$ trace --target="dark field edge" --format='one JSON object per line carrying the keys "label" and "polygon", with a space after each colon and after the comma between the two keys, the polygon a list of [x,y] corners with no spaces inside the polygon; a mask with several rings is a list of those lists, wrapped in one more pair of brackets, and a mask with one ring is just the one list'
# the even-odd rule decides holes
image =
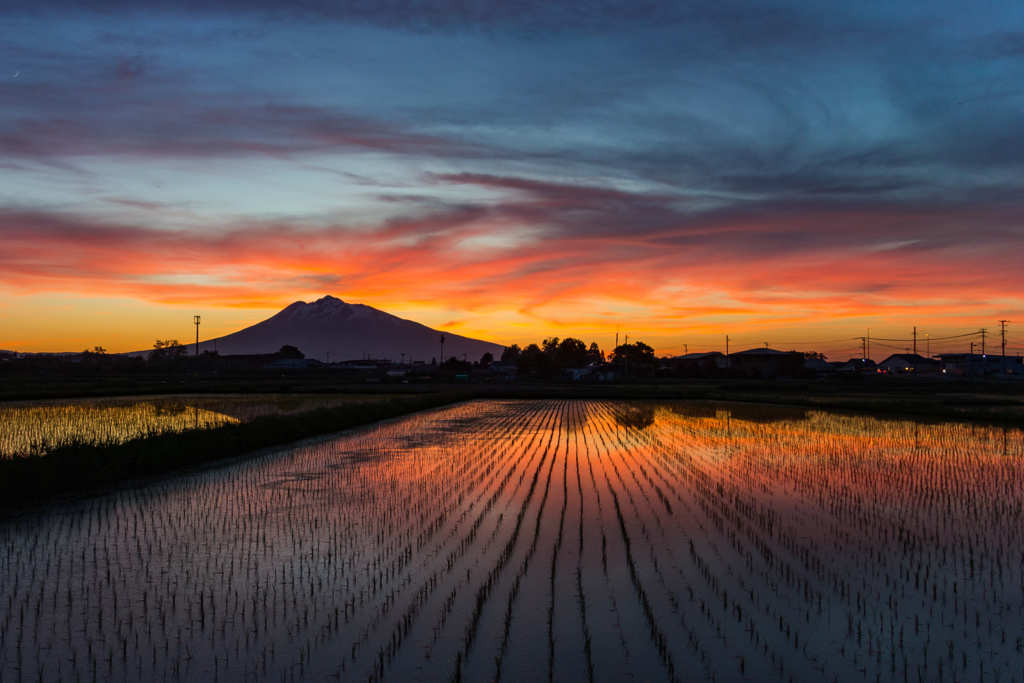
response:
{"label": "dark field edge", "polygon": [[74,443],[56,447],[43,455],[0,459],[0,517],[17,508],[65,495],[85,493],[127,481],[159,475],[321,435],[337,432],[472,399],[470,392],[440,392],[428,394],[365,401],[289,415],[262,416],[245,423],[141,437],[116,445],[97,445],[86,443]]}

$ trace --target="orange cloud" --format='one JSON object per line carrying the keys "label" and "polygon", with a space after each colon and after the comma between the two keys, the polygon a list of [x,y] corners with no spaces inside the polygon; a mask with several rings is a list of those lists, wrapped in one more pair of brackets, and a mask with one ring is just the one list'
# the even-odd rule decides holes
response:
{"label": "orange cloud", "polygon": [[827,328],[855,319],[897,322],[914,319],[950,325],[1019,308],[1017,293],[1024,281],[1016,248],[1021,215],[1017,210],[959,208],[944,210],[849,207],[844,210],[763,206],[758,212],[729,211],[694,214],[667,197],[465,175],[438,177],[438,182],[474,183],[506,192],[497,202],[409,209],[408,215],[370,228],[281,221],[236,222],[200,229],[156,229],[43,212],[0,211],[0,282],[19,293],[72,292],[97,297],[118,296],[171,305],[274,309],[300,298],[332,293],[439,325],[457,319],[461,331],[503,341],[531,341],[549,333],[606,335],[625,320],[636,333],[670,341],[674,335],[707,335],[716,330]]}

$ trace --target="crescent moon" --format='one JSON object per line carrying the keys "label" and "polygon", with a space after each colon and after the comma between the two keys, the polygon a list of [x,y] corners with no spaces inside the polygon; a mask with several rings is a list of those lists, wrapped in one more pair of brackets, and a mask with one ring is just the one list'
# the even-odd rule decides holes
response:
{"label": "crescent moon", "polygon": [[16,71],[16,72],[13,77],[16,78],[20,72],[21,71]]}

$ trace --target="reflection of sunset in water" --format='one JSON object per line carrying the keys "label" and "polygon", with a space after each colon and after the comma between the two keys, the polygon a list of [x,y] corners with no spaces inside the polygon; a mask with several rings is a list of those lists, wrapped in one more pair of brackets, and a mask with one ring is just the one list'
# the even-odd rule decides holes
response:
{"label": "reflection of sunset in water", "polygon": [[929,424],[739,404],[552,401],[479,401],[433,411],[64,506],[0,524],[0,648],[12,653],[1,674],[56,681],[56,671],[72,678],[217,680],[627,680],[674,681],[1020,680],[1024,662],[1024,540],[1019,522],[1024,500],[1024,437],[1020,431],[951,424]]}

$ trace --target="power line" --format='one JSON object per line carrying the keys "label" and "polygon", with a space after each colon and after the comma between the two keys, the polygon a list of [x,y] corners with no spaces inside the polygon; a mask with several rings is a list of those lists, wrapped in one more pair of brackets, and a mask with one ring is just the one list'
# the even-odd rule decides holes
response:
{"label": "power line", "polygon": [[[979,332],[970,333],[945,337],[931,337],[931,341],[937,341],[953,339],[957,339],[977,336]],[[872,340],[899,342],[913,342],[914,338],[900,339],[892,339],[872,337]]]}

